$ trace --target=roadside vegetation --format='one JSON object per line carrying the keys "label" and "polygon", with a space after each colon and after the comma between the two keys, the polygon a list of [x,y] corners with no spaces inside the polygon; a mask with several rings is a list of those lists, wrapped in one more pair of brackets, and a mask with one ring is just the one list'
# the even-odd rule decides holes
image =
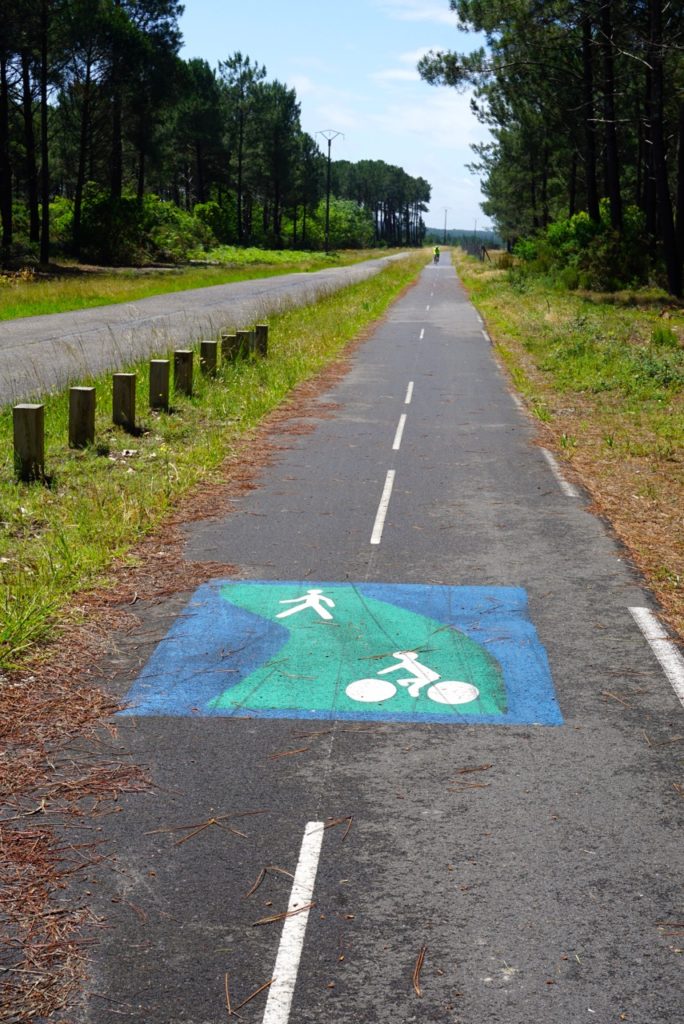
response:
{"label": "roadside vegetation", "polygon": [[390,302],[425,263],[425,253],[417,253],[388,267],[375,277],[330,296],[313,305],[270,318],[269,358],[258,361],[243,360],[225,365],[215,380],[196,375],[196,392],[192,399],[175,398],[173,414],[148,413],[147,363],[130,369],[138,369],[138,406],[143,434],[134,438],[109,423],[109,377],[97,381],[99,404],[96,447],[81,453],[67,449],[68,395],[48,396],[46,403],[46,467],[53,479],[50,488],[13,482],[11,408],[0,411],[0,578],[3,586],[0,607],[0,668],[16,668],[47,639],[53,636],[70,593],[104,584],[109,564],[158,525],[181,495],[194,486],[214,479],[224,461],[264,415],[277,406],[297,383],[314,375],[368,324],[382,314]]}
{"label": "roadside vegetation", "polygon": [[673,627],[684,638],[684,307],[657,288],[611,292],[568,291],[544,276],[526,273],[524,265],[504,254],[492,266],[455,253],[459,273],[486,321],[497,351],[516,389],[522,394],[546,441],[592,495],[595,508],[611,522],[662,604]]}
{"label": "roadside vegetation", "polygon": [[343,266],[381,255],[377,250],[356,250],[333,253],[267,250],[224,246],[202,254],[201,260],[211,265],[157,268],[108,270],[101,267],[84,268],[71,261],[52,266],[48,272],[26,267],[21,272],[0,274],[0,321],[132,301],[155,295],[290,273],[315,271],[329,267]]}

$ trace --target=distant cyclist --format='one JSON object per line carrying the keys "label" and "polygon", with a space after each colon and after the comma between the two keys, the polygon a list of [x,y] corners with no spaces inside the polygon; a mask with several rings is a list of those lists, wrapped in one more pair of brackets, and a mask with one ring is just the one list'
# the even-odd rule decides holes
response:
{"label": "distant cyclist", "polygon": [[439,246],[435,246],[433,252],[433,259],[434,263],[439,263],[440,255],[440,250]]}

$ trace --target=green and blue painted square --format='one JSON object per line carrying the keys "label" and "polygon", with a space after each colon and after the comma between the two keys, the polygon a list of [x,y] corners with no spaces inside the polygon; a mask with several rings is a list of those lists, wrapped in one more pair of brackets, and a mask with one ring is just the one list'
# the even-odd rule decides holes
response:
{"label": "green and blue painted square", "polygon": [[148,662],[127,696],[126,715],[266,717],[486,724],[563,724],[545,651],[528,616],[526,592],[520,588],[435,586],[409,584],[216,581],[200,587]]}

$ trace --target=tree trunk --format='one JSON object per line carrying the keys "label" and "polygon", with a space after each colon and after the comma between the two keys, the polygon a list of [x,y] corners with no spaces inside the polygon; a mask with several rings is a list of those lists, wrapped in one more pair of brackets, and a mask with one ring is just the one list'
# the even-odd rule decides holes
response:
{"label": "tree trunk", "polygon": [[33,101],[30,76],[30,64],[28,51],[24,50],[21,55],[22,75],[22,98],[24,122],[24,135],[26,154],[26,172],[27,194],[29,214],[29,237],[31,242],[38,243],[40,236],[40,224],[38,194],[38,175],[33,117]]}
{"label": "tree trunk", "polygon": [[112,198],[117,199],[121,197],[122,193],[123,160],[122,147],[122,100],[119,82],[115,81],[113,87],[111,114],[112,118],[112,137],[110,171],[110,194]]}
{"label": "tree trunk", "polygon": [[196,141],[196,196],[197,202],[202,203],[206,202],[205,176],[204,171],[204,160],[201,143],[198,138]]}
{"label": "tree trunk", "polygon": [[603,58],[603,85],[605,132],[606,185],[610,208],[611,225],[619,233],[622,229],[622,203],[620,187],[620,177],[615,102],[615,85],[613,44],[612,0],[603,0],[601,7],[601,46]]}
{"label": "tree trunk", "polygon": [[582,50],[584,117],[585,135],[585,176],[587,207],[587,211],[592,220],[599,221],[600,217],[598,193],[596,174],[596,135],[594,115],[594,100],[593,69],[591,48],[592,44],[592,25],[589,17],[586,13],[582,22]]}
{"label": "tree trunk", "polygon": [[86,166],[90,133],[91,62],[88,58],[86,69],[86,76],[84,84],[79,143],[79,150],[76,185],[75,190],[72,235],[73,246],[76,256],[80,256],[82,203],[85,183]]}
{"label": "tree trunk", "polygon": [[41,0],[40,33],[40,116],[41,136],[40,140],[41,156],[40,182],[41,188],[41,207],[40,264],[47,265],[49,261],[50,235],[49,211],[50,193],[48,118],[48,50],[49,0]]}
{"label": "tree trunk", "polygon": [[576,213],[577,189],[577,170],[578,156],[576,151],[574,151],[572,157],[570,171],[568,203],[568,216],[571,217]]}
{"label": "tree trunk", "polygon": [[651,122],[653,157],[659,232],[663,245],[669,291],[679,297],[682,293],[682,263],[679,255],[668,179],[665,136],[663,121],[664,91],[662,19],[662,0],[649,0],[650,39],[649,52],[649,62],[652,69],[652,113]]}
{"label": "tree trunk", "polygon": [[678,146],[677,200],[676,225],[676,232],[678,251],[680,259],[684,258],[684,99],[679,105]]}
{"label": "tree trunk", "polygon": [[145,188],[146,164],[146,155],[144,147],[141,145],[139,149],[138,156],[137,194],[137,199],[138,203],[142,204]]}
{"label": "tree trunk", "polygon": [[6,54],[0,55],[0,216],[2,220],[2,251],[8,251],[13,241],[12,207],[12,181],[10,157],[9,118],[9,104]]}

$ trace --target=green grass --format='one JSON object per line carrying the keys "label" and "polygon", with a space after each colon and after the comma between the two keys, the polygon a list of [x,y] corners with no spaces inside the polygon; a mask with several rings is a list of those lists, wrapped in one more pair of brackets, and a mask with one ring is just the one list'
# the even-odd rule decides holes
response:
{"label": "green grass", "polygon": [[76,264],[63,264],[63,272],[44,275],[25,272],[17,275],[0,274],[0,321],[133,301],[155,295],[295,272],[310,272],[326,268],[346,265],[387,254],[377,251],[349,251],[332,254],[223,247],[208,254],[203,254],[204,259],[217,265],[161,269],[83,270]]}
{"label": "green grass", "polygon": [[145,432],[134,438],[111,425],[111,377],[94,380],[99,396],[95,447],[81,452],[67,448],[68,399],[66,393],[45,399],[46,443],[46,471],[52,478],[51,486],[18,483],[13,480],[11,408],[0,412],[0,668],[16,667],[44,641],[53,637],[71,594],[104,583],[109,565],[157,527],[181,495],[193,487],[218,478],[219,468],[248,432],[301,381],[311,377],[339,353],[366,326],[379,317],[402,288],[413,279],[427,260],[421,252],[389,266],[370,280],[352,286],[309,306],[270,318],[269,358],[225,364],[214,380],[196,374],[196,392],[191,399],[175,398],[172,414],[148,412],[147,363],[136,366],[138,419]]}

